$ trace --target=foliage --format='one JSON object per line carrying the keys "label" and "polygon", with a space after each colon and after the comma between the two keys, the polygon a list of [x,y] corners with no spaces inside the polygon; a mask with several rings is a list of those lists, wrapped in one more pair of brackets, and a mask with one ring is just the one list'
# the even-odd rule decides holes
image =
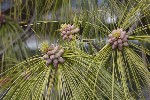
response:
{"label": "foliage", "polygon": [[[143,91],[146,87],[146,93],[149,93],[150,74],[148,69],[149,61],[146,57],[150,57],[150,51],[148,45],[150,45],[149,27],[150,29],[149,21],[150,13],[149,15],[150,2],[147,0],[134,1],[130,0],[103,0],[100,5],[97,0],[80,0],[76,1],[70,0],[21,0],[15,0],[12,2],[14,7],[10,8],[10,13],[5,14],[8,18],[5,24],[0,27],[0,36],[2,48],[0,54],[2,55],[1,66],[0,90],[3,94],[2,98],[5,100],[13,99],[15,100],[19,98],[22,100],[25,99],[60,99],[71,100],[69,99],[78,100],[89,100],[93,99],[100,100],[105,100],[109,99],[122,100],[146,99]],[[47,38],[51,40],[50,42],[61,46],[65,51],[62,56],[65,60],[64,64],[59,64],[57,68],[51,64],[47,67],[46,61],[41,59],[42,55],[37,49],[34,54],[30,53],[29,48],[24,47],[24,34],[29,39],[31,32],[34,32],[40,41],[46,40]],[[112,46],[108,41],[108,35],[117,28],[121,29],[126,32],[129,46],[123,46],[122,50],[112,48]],[[73,41],[66,41],[61,37],[60,26],[66,23],[73,24],[80,27],[80,31],[72,37]],[[25,19],[23,16],[25,12]],[[15,55],[14,52],[18,52]],[[73,3],[77,5],[72,5]],[[36,56],[32,55],[36,54]]]}

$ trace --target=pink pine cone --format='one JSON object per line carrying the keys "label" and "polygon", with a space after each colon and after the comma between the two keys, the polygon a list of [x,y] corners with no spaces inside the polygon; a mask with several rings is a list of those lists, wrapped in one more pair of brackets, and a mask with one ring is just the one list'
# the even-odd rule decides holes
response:
{"label": "pink pine cone", "polygon": [[119,48],[117,49],[122,50],[123,46],[128,46],[128,42],[127,44],[128,39],[128,35],[126,35],[126,31],[122,31],[124,30],[121,28],[120,29],[114,30],[111,32],[112,33],[108,35],[108,39],[109,37],[108,41],[111,45],[112,43],[112,49]]}
{"label": "pink pine cone", "polygon": [[63,55],[64,51],[64,49],[60,49],[60,46],[59,45],[54,47],[54,45],[51,45],[51,47],[49,47],[49,51],[42,57],[39,57],[47,62],[46,63],[47,66],[51,64],[52,62],[55,68],[56,67],[57,68],[59,63],[64,63],[65,60],[61,57]]}

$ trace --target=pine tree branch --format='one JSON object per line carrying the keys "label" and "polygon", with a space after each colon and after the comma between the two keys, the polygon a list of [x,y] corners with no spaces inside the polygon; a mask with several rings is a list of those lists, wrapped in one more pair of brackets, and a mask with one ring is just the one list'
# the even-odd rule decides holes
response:
{"label": "pine tree branch", "polygon": [[28,33],[31,28],[30,23],[31,25],[34,21],[36,17],[36,9],[34,9],[33,17],[32,17],[30,22],[27,27],[23,33],[22,32],[20,36],[19,36],[8,45],[7,47],[0,51],[0,55],[1,55],[5,52],[13,45],[17,43],[18,41],[19,40],[25,35],[27,34],[27,31]]}

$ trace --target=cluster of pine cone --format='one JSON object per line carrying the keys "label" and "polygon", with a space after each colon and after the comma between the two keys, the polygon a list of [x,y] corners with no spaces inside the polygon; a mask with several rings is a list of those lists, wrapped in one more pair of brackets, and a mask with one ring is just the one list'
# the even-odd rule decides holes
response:
{"label": "cluster of pine cone", "polygon": [[119,48],[117,49],[122,50],[123,46],[128,46],[128,38],[127,40],[128,36],[126,33],[126,31],[124,31],[121,29],[116,29],[118,30],[113,30],[111,34],[108,35],[109,40],[108,41],[111,45],[112,43],[112,49]]}
{"label": "cluster of pine cone", "polygon": [[78,33],[80,29],[75,26],[76,25],[66,24],[62,24],[61,27],[60,32],[61,30],[61,35],[63,38],[63,40],[66,40],[71,41],[73,38],[73,34],[77,33],[77,31]]}
{"label": "cluster of pine cone", "polygon": [[1,14],[0,17],[0,26],[6,22],[6,20],[4,14]]}
{"label": "cluster of pine cone", "polygon": [[61,50],[59,46],[57,46],[51,45],[48,50],[44,55],[42,58],[42,59],[46,60],[46,64],[47,66],[51,64],[52,62],[55,68],[57,68],[59,63],[61,63],[61,64],[65,62],[65,61],[62,57],[62,56],[64,52],[64,51],[62,48]]}

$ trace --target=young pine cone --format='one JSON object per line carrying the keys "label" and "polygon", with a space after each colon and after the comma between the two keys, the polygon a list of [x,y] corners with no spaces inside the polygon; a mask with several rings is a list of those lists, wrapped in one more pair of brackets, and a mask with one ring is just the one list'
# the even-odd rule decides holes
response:
{"label": "young pine cone", "polygon": [[79,32],[80,29],[79,28],[74,26],[75,25],[66,24],[62,24],[61,27],[60,32],[61,30],[61,35],[63,38],[63,40],[66,40],[71,41],[73,39],[73,35],[78,32]]}
{"label": "young pine cone", "polygon": [[124,31],[121,29],[116,29],[118,30],[113,30],[111,34],[108,35],[108,39],[109,37],[108,42],[112,45],[112,49],[119,48],[117,49],[122,50],[123,46],[128,46],[128,38],[127,40],[128,36],[126,33],[126,31]]}
{"label": "young pine cone", "polygon": [[[47,51],[42,58],[44,60],[46,60],[46,65],[49,66],[51,64],[53,64],[54,67],[57,68],[59,63],[63,64],[65,61],[62,57],[63,53],[64,55],[64,51],[62,48],[61,50],[59,46],[53,46],[55,45],[51,46],[51,49],[48,49]],[[52,47],[53,47],[54,48],[52,48]]]}

